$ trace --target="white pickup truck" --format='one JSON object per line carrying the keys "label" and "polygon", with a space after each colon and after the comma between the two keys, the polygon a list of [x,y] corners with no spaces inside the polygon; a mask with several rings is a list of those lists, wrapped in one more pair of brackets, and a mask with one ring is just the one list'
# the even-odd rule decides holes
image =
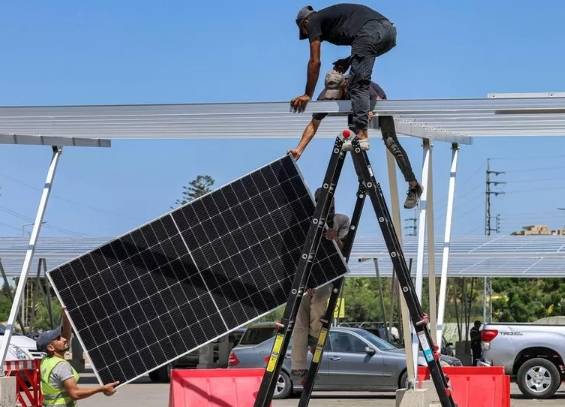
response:
{"label": "white pickup truck", "polygon": [[[5,361],[22,360],[28,360],[33,359],[42,358],[44,354],[37,350],[36,341],[28,337],[23,335],[19,335],[15,334],[11,338],[6,357]],[[0,339],[1,341],[5,331],[5,326],[0,324]]]}
{"label": "white pickup truck", "polygon": [[553,396],[565,378],[565,325],[552,325],[533,323],[526,324],[486,323],[481,328],[481,337],[483,353],[482,357],[485,362],[491,365],[504,366],[506,373],[514,377],[522,393],[530,398],[548,398]]}

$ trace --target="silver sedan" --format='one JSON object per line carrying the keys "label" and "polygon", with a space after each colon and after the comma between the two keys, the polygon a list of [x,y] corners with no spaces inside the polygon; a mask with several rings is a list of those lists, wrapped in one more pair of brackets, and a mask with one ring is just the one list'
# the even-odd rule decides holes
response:
{"label": "silver sedan", "polygon": [[[397,348],[386,341],[363,329],[357,328],[336,327],[331,329],[315,384],[315,390],[336,391],[393,391],[406,385],[406,359],[404,350]],[[255,346],[237,346],[232,349],[229,360],[229,368],[250,368],[265,367],[273,345],[273,337]],[[289,346],[274,394],[274,398],[284,398],[301,390],[302,386],[292,381],[290,373],[291,368],[290,364],[291,350]],[[441,355],[441,365],[462,365],[458,358]],[[418,364],[425,365],[424,357],[420,355]],[[307,357],[311,360],[310,352]]]}

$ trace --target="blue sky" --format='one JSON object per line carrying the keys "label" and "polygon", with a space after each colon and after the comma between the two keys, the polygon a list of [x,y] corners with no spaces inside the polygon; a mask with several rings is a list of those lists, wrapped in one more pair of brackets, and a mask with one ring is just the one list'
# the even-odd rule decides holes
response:
{"label": "blue sky", "polygon": [[[294,17],[304,2],[226,1],[205,2],[124,0],[89,3],[68,1],[46,2],[35,1],[4,3],[0,13],[0,43],[3,59],[0,81],[0,105],[32,105],[254,101],[286,101],[303,92],[308,51],[306,42],[298,41]],[[399,45],[376,63],[373,79],[381,84],[392,98],[482,97],[491,92],[564,91],[565,39],[565,4],[560,1],[427,1],[385,1],[364,3],[381,11],[397,25]],[[66,149],[62,157],[46,219],[45,235],[111,236],[126,231],[167,211],[181,192],[182,186],[199,174],[210,174],[219,186],[284,154],[294,143],[293,139],[249,141],[208,140],[174,141],[114,141],[112,149]],[[494,200],[494,214],[501,213],[503,234],[532,223],[546,223],[555,228],[565,224],[565,212],[556,209],[565,206],[565,138],[491,138],[475,140],[474,145],[462,149],[457,189],[454,231],[455,235],[483,234],[485,166],[487,157],[493,157],[492,168],[505,171],[505,195]],[[50,156],[48,147],[1,146],[0,159],[0,236],[21,235],[33,218]],[[450,155],[449,145],[437,142],[434,148],[434,183],[437,235],[442,233]],[[330,146],[328,140],[315,140],[299,163],[310,186],[315,188],[321,181]],[[351,212],[356,181],[350,171],[345,173],[337,194],[337,210]],[[382,142],[374,139],[370,156],[387,192]],[[402,139],[417,174],[422,166],[420,139]],[[322,45],[323,70],[328,69],[332,60],[349,54],[349,48]],[[371,233],[376,227],[366,210],[361,231]],[[329,2],[311,1],[315,9],[327,6]],[[402,211],[403,218],[414,217],[414,211]]]}

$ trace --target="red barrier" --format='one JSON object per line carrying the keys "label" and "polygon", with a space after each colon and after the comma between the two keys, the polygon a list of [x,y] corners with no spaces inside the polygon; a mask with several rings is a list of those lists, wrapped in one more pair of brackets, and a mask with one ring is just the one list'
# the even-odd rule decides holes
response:
{"label": "red barrier", "polygon": [[169,407],[253,407],[265,369],[176,369],[171,371],[171,378],[169,402]]}
{"label": "red barrier", "polygon": [[[453,398],[458,407],[510,407],[510,377],[505,374],[503,367],[496,366],[494,367],[444,367],[443,371],[448,376],[452,391]],[[429,372],[427,367],[420,366],[418,369],[418,381],[429,379]]]}
{"label": "red barrier", "polygon": [[40,389],[40,369],[41,359],[36,359],[32,360],[5,361],[4,365],[4,371],[7,376],[16,376],[16,394],[19,405],[23,407],[38,407],[42,406],[42,395]]}

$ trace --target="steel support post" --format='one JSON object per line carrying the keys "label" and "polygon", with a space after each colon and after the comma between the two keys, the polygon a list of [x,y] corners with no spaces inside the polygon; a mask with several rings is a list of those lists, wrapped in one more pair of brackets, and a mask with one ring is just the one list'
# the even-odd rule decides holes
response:
{"label": "steel support post", "polygon": [[445,309],[446,301],[449,258],[452,227],[453,211],[455,192],[457,168],[459,151],[458,144],[454,143],[452,146],[452,154],[448,192],[444,239],[442,255],[441,274],[440,287],[438,305],[438,313],[436,335],[436,343],[441,347],[443,335]]}
{"label": "steel support post", "polygon": [[[389,187],[391,203],[392,220],[394,228],[397,232],[397,237],[402,245],[402,232],[399,201],[398,187],[396,171],[396,162],[393,155],[387,150],[386,154],[387,160],[387,171],[389,182]],[[407,360],[413,360],[414,358],[411,343],[411,331],[409,314],[407,305],[404,296],[399,295],[400,301],[400,309],[404,347]],[[407,363],[407,376],[410,387],[413,387],[416,380],[416,371],[412,363]],[[400,290],[396,275],[396,271],[393,269],[393,280],[396,280],[395,287],[398,291]],[[391,320],[392,323],[392,315]]]}
{"label": "steel support post", "polygon": [[[423,191],[420,200],[419,209],[418,240],[416,264],[415,289],[419,302],[422,298],[423,275],[424,257],[424,251],[426,232],[428,188],[429,186],[429,167],[431,151],[429,139],[423,139],[423,149],[424,155],[422,173],[422,185]],[[414,329],[412,332],[412,348],[413,356],[412,363],[415,371],[417,371],[418,347],[418,339]]]}
{"label": "steel support post", "polygon": [[492,281],[490,277],[485,276],[483,282],[483,323],[491,322],[492,318]]}
{"label": "steel support post", "polygon": [[437,329],[437,293],[436,284],[435,261],[435,234],[434,217],[433,194],[433,144],[430,143],[429,152],[428,178],[427,193],[427,205],[426,212],[427,236],[428,258],[428,280],[429,308],[430,330],[435,333]]}
{"label": "steel support post", "polygon": [[[0,346],[0,366],[3,366],[9,345],[14,329],[14,323],[17,317],[25,286],[38,239],[51,190],[58,162],[62,153],[62,147],[53,146],[53,153],[42,192],[27,250],[22,267],[20,276],[11,309]],[[0,374],[4,375],[3,368]]]}

